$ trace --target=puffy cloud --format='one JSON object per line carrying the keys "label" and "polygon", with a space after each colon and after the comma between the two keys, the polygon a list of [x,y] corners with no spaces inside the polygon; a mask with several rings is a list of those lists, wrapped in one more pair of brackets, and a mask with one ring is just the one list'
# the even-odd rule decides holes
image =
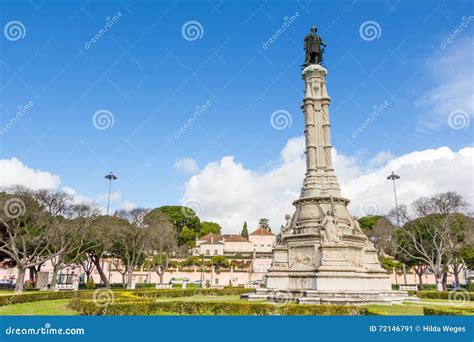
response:
{"label": "puffy cloud", "polygon": [[[185,186],[183,201],[193,200],[199,202],[202,208],[201,219],[220,223],[226,232],[238,232],[245,220],[252,227],[256,227],[259,218],[268,217],[274,230],[278,231],[286,213],[293,213],[292,201],[298,198],[305,171],[304,146],[304,137],[290,139],[280,154],[280,160],[273,168],[266,172],[257,172],[244,167],[241,163],[236,162],[234,156],[225,156],[219,161],[209,163],[200,172],[189,179]],[[381,152],[368,163],[368,169],[356,163],[359,158],[340,154],[334,151],[333,155],[335,171],[341,184],[342,195],[351,199],[350,209],[353,214],[360,216],[371,213],[386,214],[394,205],[394,197],[392,183],[386,179],[393,169],[402,178],[397,182],[398,202],[408,204],[422,196],[428,196],[435,193],[454,190],[466,196],[472,207],[474,151],[474,147],[466,147],[456,152],[446,147],[435,149],[416,151],[395,158],[387,152]]]}
{"label": "puffy cloud", "polygon": [[123,209],[128,211],[133,209],[136,208],[136,204],[130,201],[125,201],[122,203],[122,207]]}
{"label": "puffy cloud", "polygon": [[[36,170],[27,166],[16,158],[0,160],[0,187],[8,187],[14,185],[22,185],[33,190],[44,189],[59,189],[61,184],[60,177],[51,173],[46,171]],[[107,204],[108,194],[101,194],[92,199],[79,193],[74,189],[65,185],[61,189],[71,195],[73,203],[97,203],[101,206],[101,210],[104,214],[106,212],[105,208]],[[111,192],[110,201],[118,208],[122,208],[129,210],[137,206],[134,203],[124,199],[123,194],[119,191]]]}
{"label": "puffy cloud", "polygon": [[196,173],[199,169],[197,164],[193,159],[189,158],[182,158],[177,161],[174,165],[175,169],[182,173],[188,174],[192,174]]}
{"label": "puffy cloud", "polygon": [[0,160],[0,186],[5,187],[19,184],[32,189],[56,188],[60,185],[60,177],[45,171],[36,170],[28,167],[16,158],[12,158],[10,159],[6,159]]}

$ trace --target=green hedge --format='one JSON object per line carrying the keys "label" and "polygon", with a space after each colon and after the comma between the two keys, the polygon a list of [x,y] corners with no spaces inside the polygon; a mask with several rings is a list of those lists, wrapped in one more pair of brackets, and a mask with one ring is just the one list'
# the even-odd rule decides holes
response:
{"label": "green hedge", "polygon": [[52,292],[46,291],[48,292],[42,292],[26,293],[18,294],[4,295],[0,296],[0,306],[22,303],[39,301],[46,300],[69,299],[76,297],[78,294],[77,292],[69,291],[64,291]]}
{"label": "green hedge", "polygon": [[201,288],[179,289],[171,289],[149,290],[135,291],[134,295],[141,297],[153,298],[164,297],[188,297],[198,295],[213,295],[217,296],[230,295],[238,295],[251,292],[254,292],[254,289],[249,289],[233,287],[228,288],[219,289],[213,288]]}
{"label": "green hedge", "polygon": [[165,313],[183,315],[366,315],[371,314],[367,308],[356,306],[324,305],[301,305],[297,304],[281,305],[258,303],[250,303],[201,301],[197,302],[175,301],[147,301],[115,302],[105,307],[99,307],[94,302],[89,300],[85,301],[76,299],[71,302],[71,307],[81,312],[85,315],[153,315]]}
{"label": "green hedge", "polygon": [[[450,291],[442,291],[444,292],[438,291],[408,291],[410,295],[414,295],[420,298],[439,299],[443,299],[447,300],[450,299]],[[474,301],[474,292],[469,292],[459,291],[460,293],[466,295],[469,299],[470,301]],[[452,293],[451,296],[453,296]]]}
{"label": "green hedge", "polygon": [[474,308],[462,307],[424,307],[423,310],[424,315],[429,316],[434,316],[441,315],[443,316],[448,315],[450,316],[454,315],[465,316],[469,316],[474,315]]}

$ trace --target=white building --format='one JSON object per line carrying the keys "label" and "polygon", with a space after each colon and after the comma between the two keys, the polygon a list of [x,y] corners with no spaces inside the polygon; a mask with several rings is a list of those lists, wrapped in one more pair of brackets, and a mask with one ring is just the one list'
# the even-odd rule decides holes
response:
{"label": "white building", "polygon": [[210,233],[196,240],[196,247],[192,250],[192,254],[198,256],[198,255],[211,256],[224,255],[222,256],[248,257],[255,253],[258,255],[271,253],[275,244],[276,236],[268,230],[261,228],[259,228],[249,235],[249,240],[237,234],[229,234],[219,235]]}

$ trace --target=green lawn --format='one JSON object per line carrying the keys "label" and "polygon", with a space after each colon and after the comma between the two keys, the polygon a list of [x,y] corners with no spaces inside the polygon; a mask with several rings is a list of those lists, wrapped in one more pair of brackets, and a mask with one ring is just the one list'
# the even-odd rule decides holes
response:
{"label": "green lawn", "polygon": [[0,315],[69,315],[78,315],[79,313],[75,311],[68,308],[67,306],[69,303],[69,299],[61,299],[59,300],[53,300],[33,302],[16,304],[4,306],[0,307]]}

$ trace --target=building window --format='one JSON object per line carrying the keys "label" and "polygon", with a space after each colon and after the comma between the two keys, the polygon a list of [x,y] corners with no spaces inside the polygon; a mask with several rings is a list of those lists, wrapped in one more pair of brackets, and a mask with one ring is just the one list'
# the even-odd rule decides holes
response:
{"label": "building window", "polygon": [[259,245],[262,247],[264,247],[264,244]]}
{"label": "building window", "polygon": [[217,277],[215,280],[215,285],[218,285],[219,284],[219,280]]}
{"label": "building window", "polygon": [[271,244],[267,244],[268,247],[271,247]]}
{"label": "building window", "polygon": [[210,250],[208,249],[206,249],[206,255],[210,255]]}
{"label": "building window", "polygon": [[214,255],[218,255],[218,250],[214,250]]}

